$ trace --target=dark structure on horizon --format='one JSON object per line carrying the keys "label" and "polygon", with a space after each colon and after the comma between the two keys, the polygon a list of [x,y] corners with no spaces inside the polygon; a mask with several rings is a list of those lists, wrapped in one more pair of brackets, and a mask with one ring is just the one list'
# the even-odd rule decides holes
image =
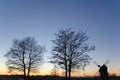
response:
{"label": "dark structure on horizon", "polygon": [[106,61],[102,66],[98,65],[95,61],[94,63],[99,67],[99,72],[100,80],[108,80],[108,69],[106,65],[107,63],[108,65],[109,61]]}
{"label": "dark structure on horizon", "polygon": [[104,63],[102,66],[98,65],[99,68],[100,66],[99,72],[100,76],[100,80],[107,80],[108,78],[108,72],[107,67]]}

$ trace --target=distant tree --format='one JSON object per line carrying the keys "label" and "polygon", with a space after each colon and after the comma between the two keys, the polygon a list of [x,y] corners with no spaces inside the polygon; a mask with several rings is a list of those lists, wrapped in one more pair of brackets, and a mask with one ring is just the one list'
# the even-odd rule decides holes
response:
{"label": "distant tree", "polygon": [[88,65],[91,59],[91,58],[87,53],[87,52],[91,52],[90,51],[95,49],[95,46],[88,46],[90,45],[85,42],[90,38],[86,35],[86,32],[83,32],[81,31],[77,33],[76,32],[71,30],[71,28],[70,28],[63,30],[59,30],[59,31],[56,35],[55,33],[56,38],[57,39],[53,40],[52,41],[54,45],[52,50],[51,63],[55,63],[59,66],[64,70],[65,70],[65,76],[67,79],[68,74],[70,79],[71,75],[71,71],[73,70],[82,68]]}
{"label": "distant tree", "polygon": [[32,72],[36,72],[38,70],[39,66],[42,62],[43,58],[42,59],[42,55],[44,51],[44,47],[43,47],[36,42],[38,41],[35,41],[35,39],[31,37],[26,37],[28,38],[25,38],[21,40],[16,39],[13,41],[13,45],[12,46],[5,56],[7,59],[6,65],[7,65],[9,72],[18,71],[20,71],[24,73],[24,80],[26,80],[29,76],[31,71]]}
{"label": "distant tree", "polygon": [[58,69],[59,69],[57,65],[55,63],[54,66],[50,73],[51,76],[59,76],[59,74]]}

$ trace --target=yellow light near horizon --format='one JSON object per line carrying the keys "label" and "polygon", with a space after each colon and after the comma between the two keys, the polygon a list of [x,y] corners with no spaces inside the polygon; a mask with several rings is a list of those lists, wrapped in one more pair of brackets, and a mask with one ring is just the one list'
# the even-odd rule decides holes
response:
{"label": "yellow light near horizon", "polygon": [[[85,72],[85,76],[98,76],[99,74],[98,70],[99,72],[99,68],[90,67],[88,68],[87,68]],[[31,75],[44,75],[42,76],[46,75],[50,75],[51,68],[50,67],[46,67],[46,65],[40,68],[39,73],[31,73]],[[0,66],[0,75],[11,75],[12,73],[8,73],[8,72],[5,66]],[[117,69],[118,68],[108,67],[108,71],[111,75],[112,74],[120,75]],[[84,76],[84,71],[80,70],[81,71],[77,71],[71,74],[73,76]],[[62,71],[60,71],[59,74],[61,76],[63,76]],[[16,72],[18,73],[13,73],[15,74],[23,74],[20,72]],[[97,74],[97,72],[98,72],[98,73]]]}

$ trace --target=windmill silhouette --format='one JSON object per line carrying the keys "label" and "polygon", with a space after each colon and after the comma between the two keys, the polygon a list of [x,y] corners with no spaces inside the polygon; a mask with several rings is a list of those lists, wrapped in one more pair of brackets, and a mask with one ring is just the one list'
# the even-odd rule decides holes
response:
{"label": "windmill silhouette", "polygon": [[[104,64],[105,65],[107,65],[109,62],[109,60],[108,60],[102,65],[100,65],[96,62],[94,60],[94,64],[98,66],[97,67],[101,68]],[[99,69],[95,74],[95,76],[100,76],[99,71]]]}

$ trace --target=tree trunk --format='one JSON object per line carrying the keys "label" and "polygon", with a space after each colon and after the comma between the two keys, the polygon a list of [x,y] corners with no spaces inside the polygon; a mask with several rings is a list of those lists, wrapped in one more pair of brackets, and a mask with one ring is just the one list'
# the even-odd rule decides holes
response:
{"label": "tree trunk", "polygon": [[68,72],[67,65],[67,60],[65,60],[65,77],[67,80],[67,70]]}
{"label": "tree trunk", "polygon": [[70,80],[71,76],[71,69],[69,69],[69,80]]}
{"label": "tree trunk", "polygon": [[72,60],[72,54],[71,52],[69,59],[69,80],[71,79],[71,72]]}
{"label": "tree trunk", "polygon": [[29,60],[28,71],[27,76],[27,80],[29,80],[29,77],[31,69],[31,58],[32,50],[31,48],[29,55]]}
{"label": "tree trunk", "polygon": [[27,80],[29,80],[30,70],[31,65],[29,65],[27,76]]}
{"label": "tree trunk", "polygon": [[64,55],[65,59],[65,77],[67,80],[67,73],[68,75],[67,71],[68,73],[67,64],[67,57],[66,48],[66,44],[65,46],[65,57]]}
{"label": "tree trunk", "polygon": [[24,67],[24,80],[26,80],[26,75],[25,64]]}
{"label": "tree trunk", "polygon": [[65,77],[67,80],[67,69],[65,72]]}
{"label": "tree trunk", "polygon": [[[23,51],[22,55],[23,55],[24,80],[26,80],[26,64],[25,64],[25,52]],[[24,49],[25,50],[25,49]]]}
{"label": "tree trunk", "polygon": [[69,80],[70,80],[71,76],[71,62],[70,60],[69,67]]}

